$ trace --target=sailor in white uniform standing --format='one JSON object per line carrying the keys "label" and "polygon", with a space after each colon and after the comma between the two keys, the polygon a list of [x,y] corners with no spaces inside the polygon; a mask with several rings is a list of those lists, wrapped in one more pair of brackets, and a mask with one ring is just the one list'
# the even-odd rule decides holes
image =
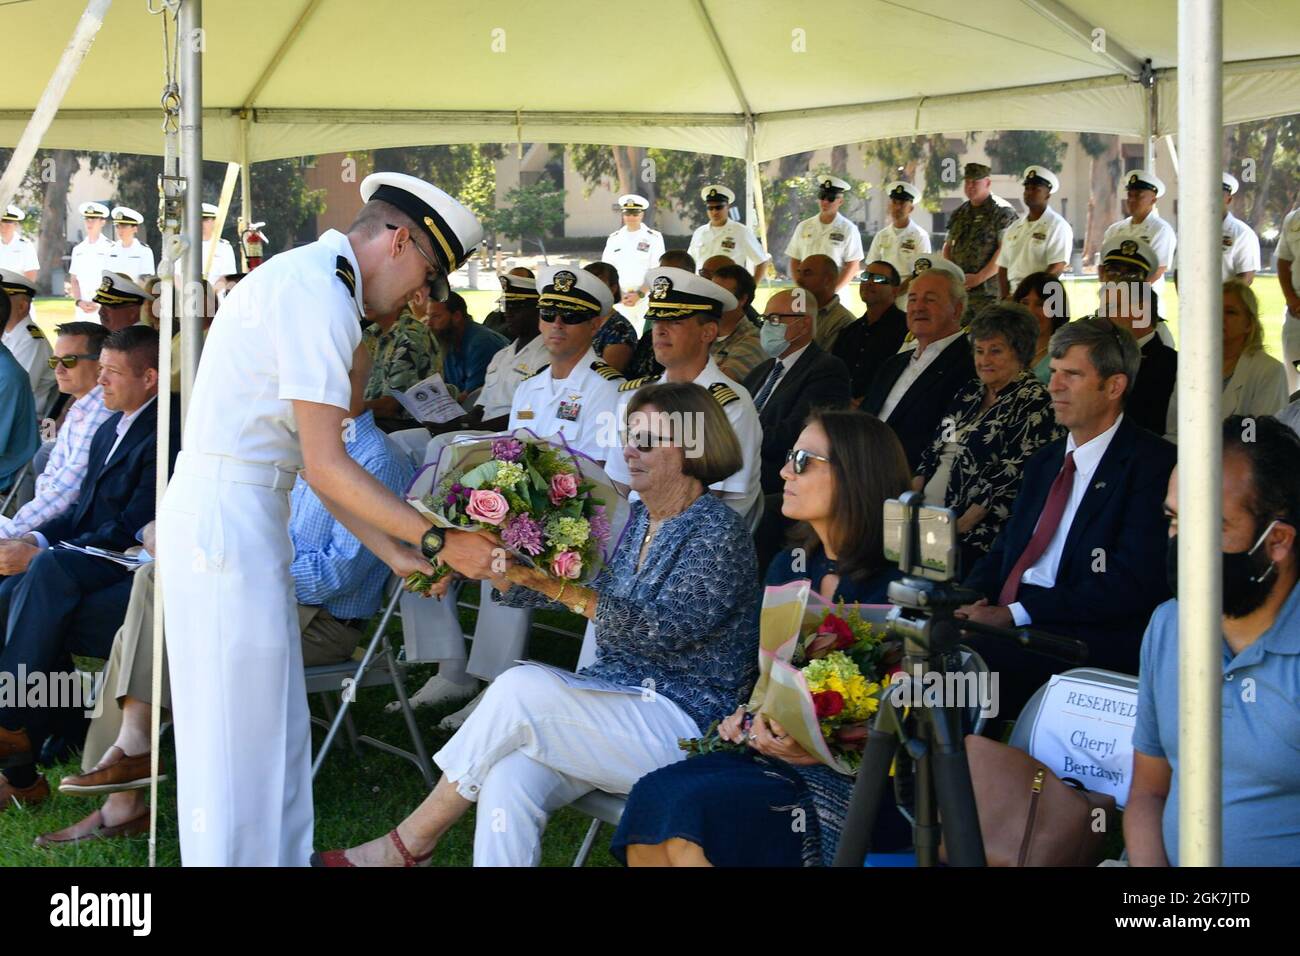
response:
{"label": "sailor in white uniform standing", "polygon": [[[317,496],[370,549],[400,575],[433,570],[426,558],[444,560],[469,577],[488,577],[492,551],[477,534],[439,531],[348,457],[342,441],[352,392],[348,372],[361,341],[361,315],[391,313],[427,287],[436,298],[448,295],[447,275],[464,261],[483,234],[473,215],[445,193],[415,177],[383,172],[367,177],[360,186],[366,204],[347,234],[329,230],[315,243],[272,257],[227,294],[207,339],[185,424],[183,448],[159,512],[157,533],[176,735],[179,828],[182,862],[187,865],[308,865],[313,839],[310,732],[293,580],[290,574],[289,491],[300,469]],[[464,559],[472,540],[475,560]]]}
{"label": "sailor in white uniform standing", "polygon": [[820,213],[799,223],[784,252],[790,258],[790,271],[792,276],[796,274],[802,260],[816,254],[826,255],[835,260],[841,269],[834,291],[839,292],[860,272],[864,255],[861,233],[857,225],[841,213],[845,194],[850,188],[849,182],[834,176],[826,175],[818,180]]}
{"label": "sailor in white uniform standing", "polygon": [[116,206],[111,213],[116,239],[109,251],[105,269],[127,275],[135,282],[142,276],[154,275],[156,269],[153,249],[138,239],[137,234],[144,217],[138,212],[125,206]]}
{"label": "sailor in white uniform standing", "polygon": [[[1140,239],[1149,245],[1158,258],[1158,267],[1148,282],[1159,297],[1163,294],[1165,282],[1164,276],[1174,263],[1178,235],[1170,224],[1156,212],[1156,201],[1165,194],[1165,183],[1152,172],[1142,169],[1129,171],[1123,182],[1129,216],[1107,227],[1103,235],[1102,248],[1109,247],[1114,242],[1127,238]],[[1172,348],[1176,345],[1166,322],[1157,324],[1157,333],[1165,344]]]}
{"label": "sailor in white uniform standing", "polygon": [[110,212],[107,206],[97,202],[85,202],[78,209],[83,219],[85,230],[85,238],[74,246],[71,255],[69,270],[71,295],[80,313],[76,318],[92,321],[98,321],[99,305],[92,300],[99,287],[113,243],[103,231]]}
{"label": "sailor in white uniform standing", "polygon": [[212,249],[218,207],[210,203],[202,203],[202,228],[203,234],[202,261],[206,265],[211,254],[211,264],[207,269],[205,276],[209,284],[221,277],[238,273],[235,254],[231,243],[224,238],[216,237],[217,246],[214,253]]}
{"label": "sailor in white uniform standing", "polygon": [[932,251],[930,234],[910,218],[915,202],[921,198],[920,190],[913,184],[903,181],[895,181],[885,186],[890,221],[878,231],[873,238],[866,256],[866,262],[885,261],[890,263],[904,279],[900,286],[897,298],[899,307],[905,311],[907,291],[913,276],[915,259]]}
{"label": "sailor in white uniform standing", "polygon": [[[20,226],[26,219],[26,213],[18,206],[10,203],[0,216],[0,270],[5,270],[22,275],[34,285],[39,273],[39,262],[36,244],[21,234]],[[34,323],[36,318],[36,311],[32,306],[26,321]]]}
{"label": "sailor in white uniform standing", "polygon": [[1073,230],[1066,219],[1049,206],[1050,196],[1059,191],[1060,183],[1055,173],[1043,166],[1028,166],[1022,176],[1023,198],[1027,212],[1005,231],[997,260],[999,285],[1002,299],[1009,299],[1025,276],[1038,272],[1059,276],[1068,269],[1073,249]]}
{"label": "sailor in white uniform standing", "polygon": [[1238,278],[1249,285],[1261,266],[1261,249],[1259,237],[1250,226],[1233,215],[1231,206],[1239,189],[1239,181],[1226,171],[1223,176],[1224,211],[1222,245],[1223,263],[1223,280]]}
{"label": "sailor in white uniform standing", "polygon": [[601,259],[618,269],[620,286],[623,292],[622,302],[615,305],[616,309],[632,322],[635,330],[640,334],[646,309],[645,296],[645,272],[658,266],[665,249],[664,240],[661,233],[644,225],[643,220],[650,201],[639,195],[625,194],[619,198],[623,222],[623,226],[608,237]]}
{"label": "sailor in white uniform standing", "polygon": [[764,250],[751,228],[730,217],[730,209],[735,200],[735,193],[723,184],[712,184],[701,189],[701,195],[706,207],[708,222],[695,229],[687,251],[699,269],[709,258],[720,255],[728,257],[735,263],[751,270],[756,284],[762,281],[772,256]]}
{"label": "sailor in white uniform standing", "polygon": [[54,371],[49,362],[53,352],[50,343],[32,318],[31,303],[36,291],[34,282],[23,273],[0,269],[0,292],[10,299],[10,319],[8,325],[0,329],[0,341],[11,353],[28,374],[34,395],[37,415],[42,417],[48,412],[58,393]]}

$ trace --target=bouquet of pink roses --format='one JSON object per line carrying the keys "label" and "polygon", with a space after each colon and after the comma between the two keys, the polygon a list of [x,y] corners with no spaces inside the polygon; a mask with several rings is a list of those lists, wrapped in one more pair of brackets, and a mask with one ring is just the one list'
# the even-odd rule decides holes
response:
{"label": "bouquet of pink roses", "polygon": [[[596,462],[564,445],[541,439],[525,428],[516,432],[457,441],[444,447],[437,460],[417,473],[406,495],[408,502],[439,528],[493,531],[517,558],[561,578],[584,582],[592,580],[611,556],[627,519],[627,503]],[[424,592],[451,570],[441,564],[432,576],[415,573],[406,581],[409,589]]]}

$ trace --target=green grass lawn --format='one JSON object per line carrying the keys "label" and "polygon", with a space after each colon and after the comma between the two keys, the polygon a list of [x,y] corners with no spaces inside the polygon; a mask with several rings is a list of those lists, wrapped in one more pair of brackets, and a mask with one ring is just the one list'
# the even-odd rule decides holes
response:
{"label": "green grass lawn", "polygon": [[[428,793],[414,764],[362,745],[358,755],[350,750],[345,734],[341,731],[315,783],[316,845],[319,849],[345,847],[382,835],[409,813]],[[32,843],[37,835],[69,825],[98,807],[102,798],[55,794],[47,803],[31,808],[11,807],[0,814],[0,864],[14,866],[146,866],[148,859],[147,836],[52,849],[36,849]],[[360,691],[352,709],[358,731],[409,750],[410,742],[402,716],[385,714],[383,705],[396,697],[392,691],[379,686]],[[564,866],[571,864],[591,819],[567,808],[554,815],[543,842],[543,865]],[[179,865],[174,776],[160,785],[158,864],[166,866]],[[435,856],[434,865],[465,866],[471,863],[474,820],[472,811],[445,836]],[[531,657],[572,668],[578,656],[577,640],[537,631],[530,646]],[[431,754],[451,735],[437,728],[438,721],[457,706],[417,710],[418,723]],[[604,826],[587,865],[616,866],[607,851],[611,829]],[[578,630],[577,616],[543,612],[536,616],[537,622]],[[407,668],[408,693],[413,693],[434,670],[431,665]],[[64,775],[80,772],[78,761],[44,770],[52,789]],[[171,733],[164,737],[162,750],[165,772],[175,767]],[[387,636],[397,648],[401,641],[400,620],[391,621]],[[461,609],[466,632],[471,634],[476,611]],[[318,696],[311,701],[313,715],[324,716]],[[325,731],[313,727],[314,746],[320,745]],[[477,589],[466,589],[466,600],[477,602]]]}

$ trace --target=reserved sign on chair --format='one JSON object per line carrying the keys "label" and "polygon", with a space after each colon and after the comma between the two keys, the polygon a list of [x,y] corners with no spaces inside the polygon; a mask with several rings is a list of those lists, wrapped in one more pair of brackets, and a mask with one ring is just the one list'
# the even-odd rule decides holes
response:
{"label": "reserved sign on chair", "polygon": [[1086,789],[1112,795],[1121,809],[1125,806],[1131,782],[1133,755],[1132,739],[1137,713],[1137,689],[1121,687],[1077,677],[1054,675],[1050,680],[1031,731],[1030,753],[1060,777],[1078,780]]}

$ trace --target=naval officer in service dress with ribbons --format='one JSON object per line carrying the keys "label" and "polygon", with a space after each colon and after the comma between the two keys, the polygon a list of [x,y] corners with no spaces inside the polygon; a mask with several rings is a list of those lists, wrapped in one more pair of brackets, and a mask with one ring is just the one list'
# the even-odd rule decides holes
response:
{"label": "naval officer in service dress with ribbons", "polygon": [[351,396],[349,369],[361,343],[361,316],[390,313],[426,288],[445,298],[448,278],[481,239],[483,231],[471,213],[444,192],[414,177],[384,172],[367,177],[360,188],[365,205],[347,234],[329,230],[317,242],[274,256],[230,291],[212,325],[196,380],[175,475],[158,510],[159,577],[163,590],[177,750],[179,838],[185,865],[307,865],[313,846],[311,740],[294,587],[290,573],[289,492],[299,471],[335,516],[399,575],[432,570],[428,559],[443,560],[468,576],[489,576],[492,548],[475,534],[434,531],[423,517],[361,468],[346,454],[343,439]]}

